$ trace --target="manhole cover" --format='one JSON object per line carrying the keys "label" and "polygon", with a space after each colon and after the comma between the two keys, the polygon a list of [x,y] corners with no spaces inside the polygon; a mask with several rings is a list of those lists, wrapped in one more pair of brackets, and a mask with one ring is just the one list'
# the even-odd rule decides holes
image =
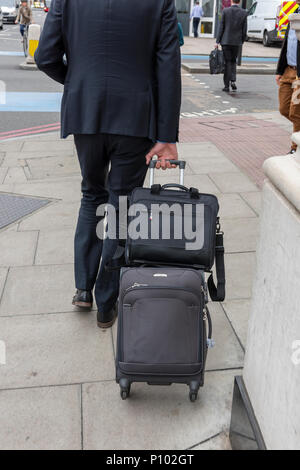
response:
{"label": "manhole cover", "polygon": [[50,201],[46,199],[42,199],[6,194],[1,193],[0,196],[0,229],[7,226],[12,223],[15,222],[25,216],[32,213],[38,209],[48,204]]}

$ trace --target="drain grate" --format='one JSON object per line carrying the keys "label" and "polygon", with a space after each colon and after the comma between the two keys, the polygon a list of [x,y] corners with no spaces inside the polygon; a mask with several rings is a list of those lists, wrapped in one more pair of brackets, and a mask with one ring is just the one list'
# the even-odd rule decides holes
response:
{"label": "drain grate", "polygon": [[47,205],[50,201],[46,199],[41,199],[23,196],[6,194],[1,193],[0,196],[0,229],[1,229],[22,218],[27,215],[31,214],[40,208]]}

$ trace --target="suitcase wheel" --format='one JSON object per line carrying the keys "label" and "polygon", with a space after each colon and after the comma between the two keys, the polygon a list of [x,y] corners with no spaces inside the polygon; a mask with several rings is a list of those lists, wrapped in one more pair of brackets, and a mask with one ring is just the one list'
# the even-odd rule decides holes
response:
{"label": "suitcase wheel", "polygon": [[191,392],[190,391],[189,396],[191,402],[195,402],[196,401],[198,397],[198,393],[196,392]]}
{"label": "suitcase wheel", "polygon": [[129,396],[129,391],[125,390],[121,390],[121,392],[120,392],[122,400],[126,400]]}
{"label": "suitcase wheel", "polygon": [[190,387],[189,398],[191,402],[195,402],[196,401],[198,397],[199,383],[195,381],[193,381],[190,383]]}
{"label": "suitcase wheel", "polygon": [[120,387],[120,393],[122,400],[126,400],[129,397],[130,393],[131,384],[130,383],[127,379],[122,378],[119,383]]}

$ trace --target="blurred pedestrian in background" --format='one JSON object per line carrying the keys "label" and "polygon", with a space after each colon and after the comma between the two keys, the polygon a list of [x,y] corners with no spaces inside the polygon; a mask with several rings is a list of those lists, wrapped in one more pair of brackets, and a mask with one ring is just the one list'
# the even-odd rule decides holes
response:
{"label": "blurred pedestrian in background", "polygon": [[200,7],[199,1],[196,1],[191,14],[191,21],[193,18],[193,29],[194,37],[197,38],[198,36],[198,29],[201,18],[203,15],[203,11],[202,7]]}
{"label": "blurred pedestrian in background", "polygon": [[[24,32],[27,26],[28,27],[32,22],[32,10],[30,5],[31,4],[26,1],[28,0],[23,0],[21,3],[15,23],[20,23],[20,32],[22,37],[24,36]],[[22,41],[23,43],[23,38]]]}
{"label": "blurred pedestrian in background", "polygon": [[239,7],[240,0],[231,0],[231,7],[224,9],[222,15],[216,42],[216,49],[221,43],[224,56],[225,65],[224,78],[224,86],[223,91],[228,92],[230,91],[230,84],[233,91],[237,91],[236,80],[236,66],[239,48],[245,41],[247,34],[247,11]]}

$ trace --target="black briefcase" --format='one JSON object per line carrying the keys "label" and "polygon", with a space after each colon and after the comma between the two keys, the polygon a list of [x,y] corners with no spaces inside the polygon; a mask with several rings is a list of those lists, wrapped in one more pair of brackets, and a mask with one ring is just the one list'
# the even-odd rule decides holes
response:
{"label": "black briefcase", "polygon": [[223,51],[220,49],[216,48],[210,53],[209,60],[210,74],[220,74],[224,73],[224,68],[225,68]]}
{"label": "black briefcase", "polygon": [[[134,189],[129,200],[128,235],[125,251],[126,265],[140,265],[145,264],[164,265],[182,267],[189,267],[203,270],[207,272],[211,270],[216,258],[216,264],[218,280],[218,289],[214,285],[212,277],[208,283],[212,300],[224,300],[225,294],[225,280],[223,234],[220,230],[218,214],[219,206],[216,196],[209,194],[201,194],[197,188],[188,188],[183,185],[186,162],[182,161],[171,161],[180,168],[180,184],[166,184],[162,186],[154,183],[154,172],[156,161],[151,161],[150,166],[150,188],[138,188]],[[139,234],[133,233],[132,227],[137,228],[137,222],[139,223]],[[137,211],[140,219],[137,221]]]}

